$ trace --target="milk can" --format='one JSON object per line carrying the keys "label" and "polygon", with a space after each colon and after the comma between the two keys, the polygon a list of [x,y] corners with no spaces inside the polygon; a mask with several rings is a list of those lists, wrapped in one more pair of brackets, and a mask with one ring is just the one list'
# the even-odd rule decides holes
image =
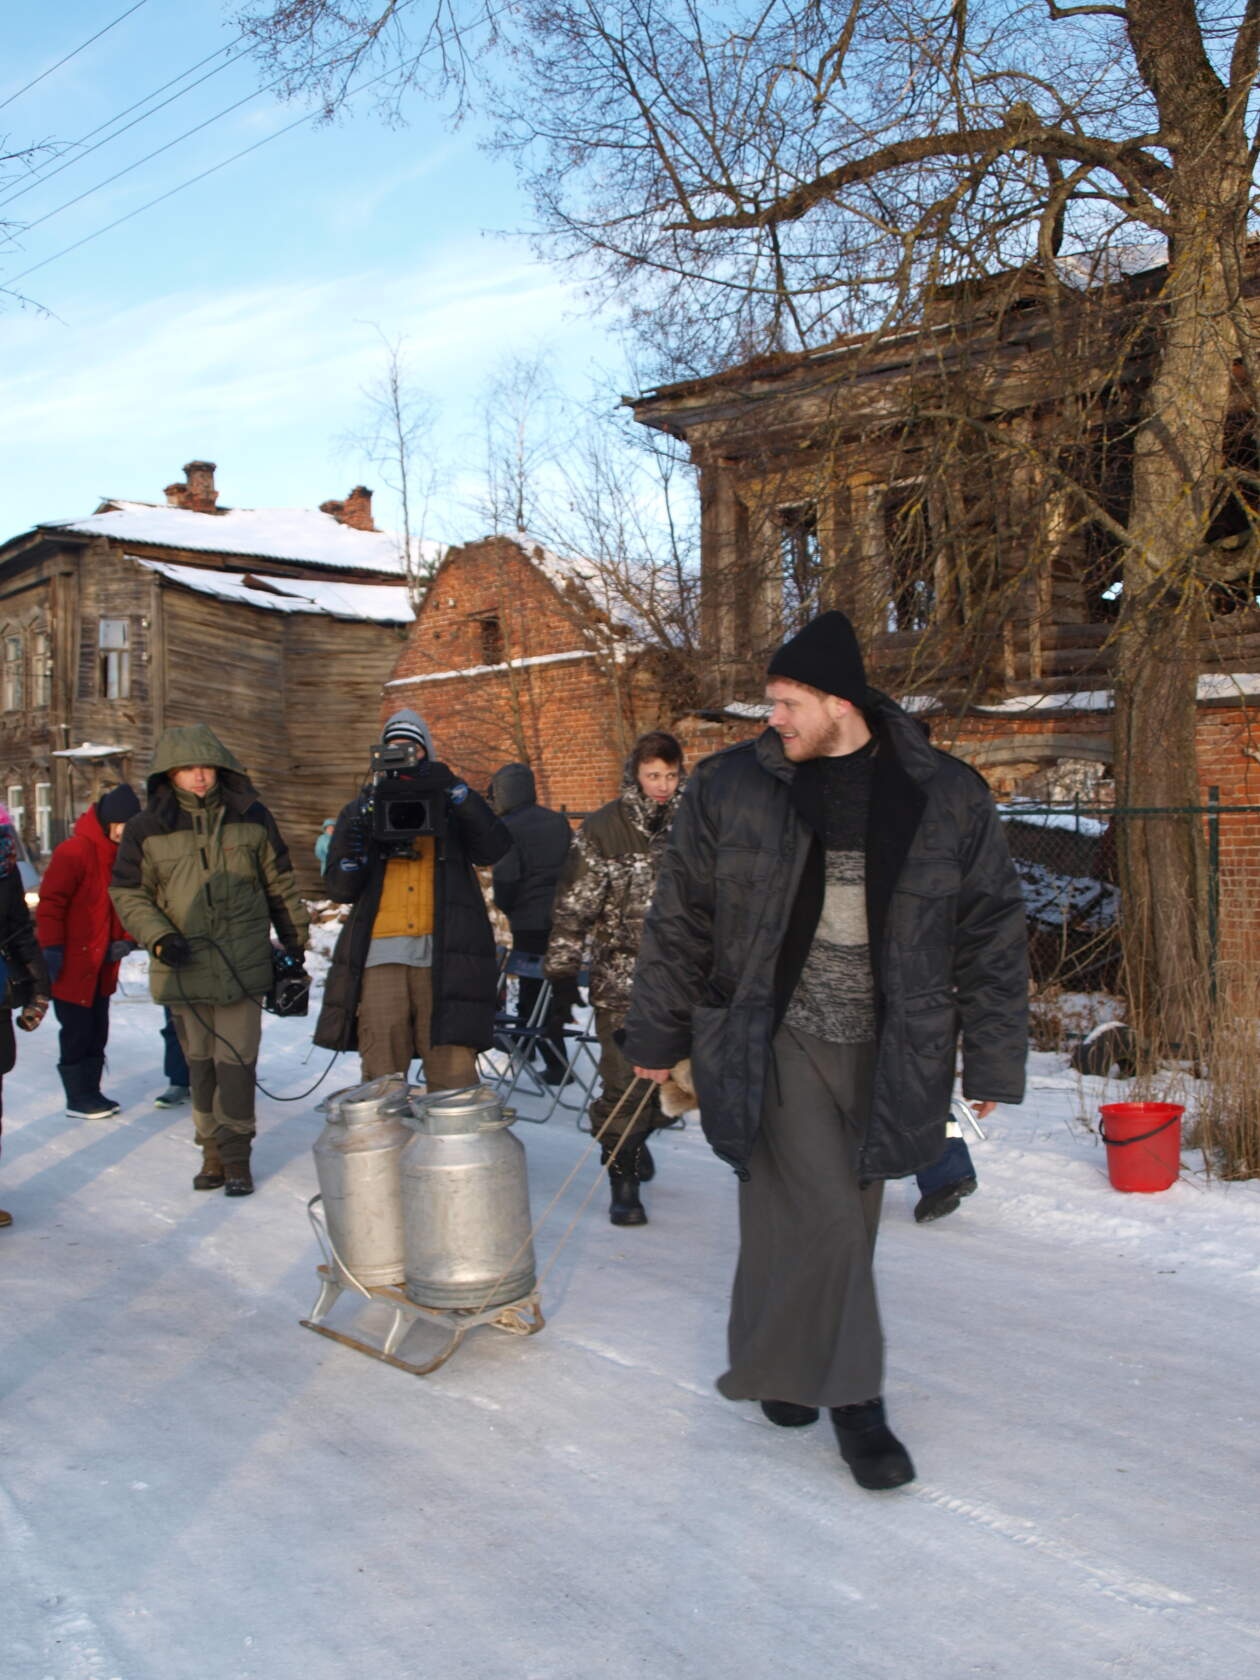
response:
{"label": "milk can", "polygon": [[508,1129],[512,1117],[491,1089],[481,1086],[425,1096],[413,1105],[412,1136],[401,1157],[406,1294],[417,1304],[439,1308],[478,1308],[498,1305],[527,1295],[535,1284],[535,1270],[524,1146]]}
{"label": "milk can", "polygon": [[401,1117],[409,1110],[409,1090],[401,1076],[395,1074],[331,1095],[325,1103],[326,1126],[312,1148],[330,1243],[342,1269],[364,1286],[397,1285],[404,1279],[403,1221],[399,1161],[410,1134]]}

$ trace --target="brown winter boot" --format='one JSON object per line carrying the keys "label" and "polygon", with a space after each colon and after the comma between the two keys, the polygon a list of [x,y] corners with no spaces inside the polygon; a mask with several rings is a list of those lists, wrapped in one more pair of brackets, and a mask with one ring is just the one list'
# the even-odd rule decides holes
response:
{"label": "brown winter boot", "polygon": [[232,1131],[224,1126],[216,1129],[215,1139],[225,1175],[224,1194],[229,1197],[240,1197],[252,1194],[255,1188],[250,1169],[252,1136]]}
{"label": "brown winter boot", "polygon": [[0,1209],[0,1228],[10,1227],[13,1222],[12,1215],[6,1211]]}
{"label": "brown winter boot", "polygon": [[203,1161],[201,1170],[193,1178],[193,1189],[199,1191],[207,1191],[223,1188],[225,1180],[224,1168],[216,1142],[212,1140],[202,1140]]}

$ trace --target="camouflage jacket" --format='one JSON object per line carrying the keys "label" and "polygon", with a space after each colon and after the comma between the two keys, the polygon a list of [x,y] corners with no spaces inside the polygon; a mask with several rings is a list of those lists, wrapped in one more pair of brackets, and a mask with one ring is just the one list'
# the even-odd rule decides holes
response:
{"label": "camouflage jacket", "polygon": [[681,785],[664,807],[659,807],[629,779],[617,798],[592,815],[578,832],[557,887],[544,972],[552,979],[576,976],[583,967],[589,942],[590,999],[593,1006],[623,1015],[627,1009],[644,919],[652,898],[659,866],[682,792]]}

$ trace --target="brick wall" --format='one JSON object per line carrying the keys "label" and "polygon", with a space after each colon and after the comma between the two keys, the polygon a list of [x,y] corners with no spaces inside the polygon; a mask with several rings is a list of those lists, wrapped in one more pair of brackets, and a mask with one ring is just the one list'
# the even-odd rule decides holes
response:
{"label": "brick wall", "polygon": [[[532,765],[542,803],[576,813],[592,811],[617,793],[624,756],[638,733],[661,726],[678,735],[688,764],[761,732],[758,720],[671,715],[647,662],[627,649],[619,660],[591,657],[591,628],[602,623],[578,590],[559,587],[514,540],[497,536],[451,551],[438,571],[383,695],[381,718],[405,704],[429,721],[437,753],[480,789],[502,763],[518,758]],[[1112,754],[1110,711],[930,718],[932,739],[980,769],[999,798],[1007,798],[1038,767],[1060,758],[1107,766]],[[1220,949],[1224,960],[1260,960],[1260,818],[1260,814],[1221,818]],[[1197,738],[1202,798],[1216,785],[1223,805],[1260,803],[1260,763],[1244,749],[1260,750],[1260,705],[1202,705]]]}
{"label": "brick wall", "polygon": [[625,756],[637,734],[660,723],[661,697],[636,655],[628,649],[613,657],[607,653],[606,623],[576,587],[566,589],[530,558],[528,550],[510,538],[492,537],[450,552],[434,577],[382,699],[381,721],[401,705],[415,709],[431,727],[436,753],[480,790],[503,763],[520,760],[534,768],[541,803],[575,812],[589,812],[616,795]]}

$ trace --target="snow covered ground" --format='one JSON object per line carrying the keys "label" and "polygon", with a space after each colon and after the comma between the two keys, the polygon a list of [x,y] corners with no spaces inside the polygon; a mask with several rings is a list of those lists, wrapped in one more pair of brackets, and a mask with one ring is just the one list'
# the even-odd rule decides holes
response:
{"label": "snow covered ground", "polygon": [[[544,1284],[545,1331],[523,1340],[480,1329],[437,1374],[418,1380],[299,1328],[315,1298],[318,1251],[306,1217],[319,1100],[261,1101],[255,1196],[235,1201],[190,1190],[196,1160],[186,1111],[160,1112],[160,1015],[141,995],[115,1003],[108,1089],[125,1107],[113,1123],[78,1123],[63,1116],[53,1022],[23,1042],[6,1083],[0,1199],[16,1223],[0,1235],[0,1677],[10,1680],[474,1680],[767,1677],[1249,1680],[1260,1671],[1256,1394],[1260,1391],[1260,1185],[1207,1182],[1188,1153],[1182,1182],[1160,1196],[1122,1196],[1110,1188],[1092,1121],[1101,1088],[1034,1054],[1029,1102],[995,1114],[975,1151],[981,1189],[950,1219],[916,1228],[913,1182],[890,1187],[879,1247],[892,1420],[916,1457],[919,1480],[890,1495],[860,1492],[841,1465],[827,1426],[784,1432],[715,1394],[735,1236],[735,1182],[691,1126],[661,1137],[646,1229],[614,1231],[598,1189]],[[566,1117],[520,1126],[537,1214],[589,1143]],[[309,1022],[266,1020],[262,1076],[272,1092],[304,1091],[329,1059],[309,1049]],[[591,1158],[537,1241],[540,1265],[550,1261],[597,1169]],[[355,1082],[357,1067],[343,1060],[319,1093]]]}

